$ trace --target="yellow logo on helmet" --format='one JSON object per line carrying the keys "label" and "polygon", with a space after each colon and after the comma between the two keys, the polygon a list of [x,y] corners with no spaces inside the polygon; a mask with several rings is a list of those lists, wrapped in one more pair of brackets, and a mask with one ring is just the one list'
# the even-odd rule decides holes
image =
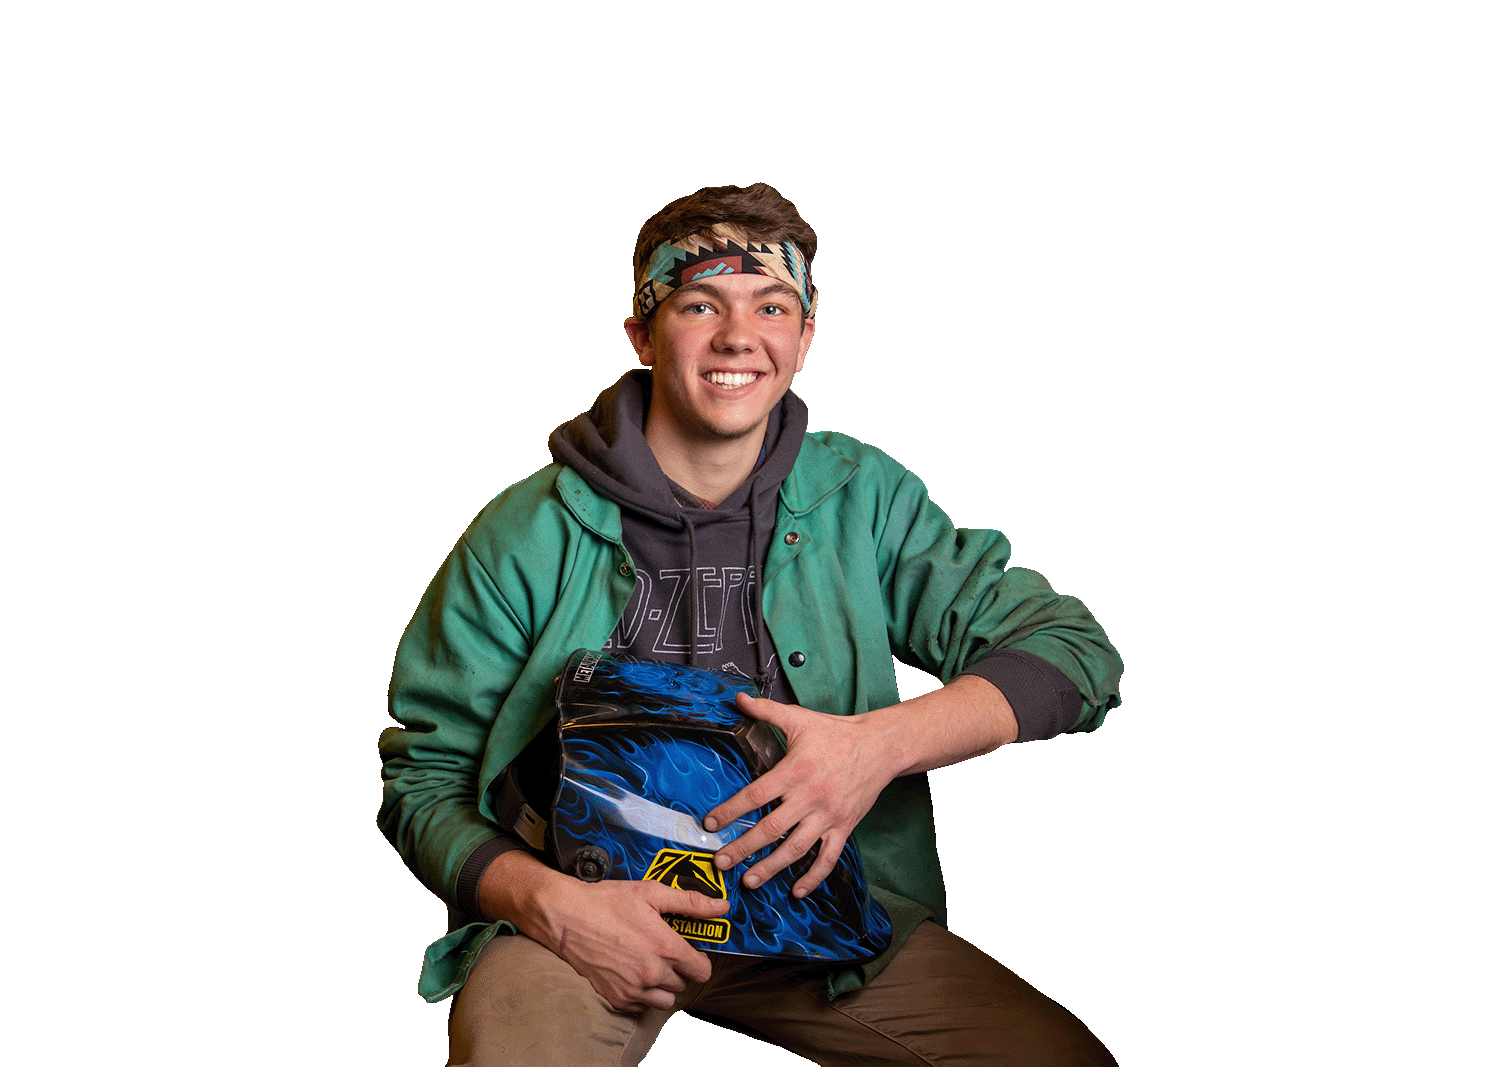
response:
{"label": "yellow logo on helmet", "polygon": [[[727,896],[723,875],[713,864],[711,853],[665,848],[657,853],[644,876],[644,880],[654,880],[674,888],[697,892],[707,897],[722,899]],[[665,914],[663,918],[683,937],[717,943],[726,942],[732,929],[730,922],[720,919],[701,919]]]}

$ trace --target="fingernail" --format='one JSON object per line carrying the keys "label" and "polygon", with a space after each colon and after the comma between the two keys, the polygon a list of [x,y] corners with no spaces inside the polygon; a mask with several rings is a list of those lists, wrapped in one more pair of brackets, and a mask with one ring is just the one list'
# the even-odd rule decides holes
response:
{"label": "fingernail", "polygon": [[732,865],[732,861],[726,855],[716,855],[714,858],[714,863],[720,870],[728,870]]}
{"label": "fingernail", "polygon": [[759,886],[761,880],[758,876],[752,875],[748,875],[743,878],[743,884],[749,888],[753,889]]}
{"label": "fingernail", "polygon": [[718,824],[717,820],[711,817],[706,817],[703,822],[704,829],[710,832],[715,832],[718,828]]}

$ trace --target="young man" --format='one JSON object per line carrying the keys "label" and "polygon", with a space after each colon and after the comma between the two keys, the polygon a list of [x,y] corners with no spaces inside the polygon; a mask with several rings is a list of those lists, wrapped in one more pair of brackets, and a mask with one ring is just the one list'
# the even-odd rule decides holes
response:
{"label": "young man", "polygon": [[[817,238],[790,203],[768,186],[708,188],[669,204],[643,226],[635,252],[636,299],[625,328],[641,364],[550,438],[555,463],[496,497],[464,534],[423,598],[398,650],[390,695],[397,727],[381,735],[386,787],[379,824],[410,867],[450,908],[450,933],[427,950],[420,991],[432,1001],[458,993],[450,1020],[451,1064],[636,1064],[673,1010],[686,1010],[827,1064],[918,1063],[1110,1064],[1115,1060],[1075,1017],[945,928],[945,901],[925,772],[1018,741],[1095,728],[1118,701],[1119,657],[1086,609],[1030,571],[1007,567],[1009,543],[996,531],[956,531],[916,478],[883,453],[837,433],[806,433],[806,409],[789,388],[813,341],[816,294],[809,273]],[[896,929],[892,949],[869,964],[813,967],[699,952],[660,918],[665,913],[713,919],[727,903],[650,881],[579,882],[497,826],[502,774],[551,720],[553,682],[571,651],[584,647],[712,667],[752,678],[761,696],[740,706],[785,733],[788,753],[771,771],[702,817],[710,833],[771,802],[773,811],[714,857],[723,870],[785,837],[740,878],[751,889],[818,845],[819,853],[794,890],[805,894],[829,873],[849,836],[857,838],[870,884]],[[946,682],[938,691],[899,703],[891,653]]]}

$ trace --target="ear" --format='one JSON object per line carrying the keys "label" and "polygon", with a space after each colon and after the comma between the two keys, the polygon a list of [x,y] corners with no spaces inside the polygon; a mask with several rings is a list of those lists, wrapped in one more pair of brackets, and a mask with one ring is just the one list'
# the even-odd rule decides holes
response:
{"label": "ear", "polygon": [[811,345],[816,326],[812,319],[804,321],[801,339],[799,345],[799,353],[795,372],[801,372],[805,363],[806,354]]}
{"label": "ear", "polygon": [[630,316],[622,323],[627,334],[642,366],[653,367],[655,359],[651,341],[650,325],[649,321]]}

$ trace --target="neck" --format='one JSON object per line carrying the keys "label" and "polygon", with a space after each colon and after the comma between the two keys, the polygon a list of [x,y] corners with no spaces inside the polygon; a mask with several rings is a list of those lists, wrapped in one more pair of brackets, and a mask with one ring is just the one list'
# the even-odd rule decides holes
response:
{"label": "neck", "polygon": [[751,475],[759,458],[764,439],[764,428],[736,439],[686,443],[670,435],[653,433],[649,417],[644,438],[667,477],[693,494],[717,506],[743,484]]}

